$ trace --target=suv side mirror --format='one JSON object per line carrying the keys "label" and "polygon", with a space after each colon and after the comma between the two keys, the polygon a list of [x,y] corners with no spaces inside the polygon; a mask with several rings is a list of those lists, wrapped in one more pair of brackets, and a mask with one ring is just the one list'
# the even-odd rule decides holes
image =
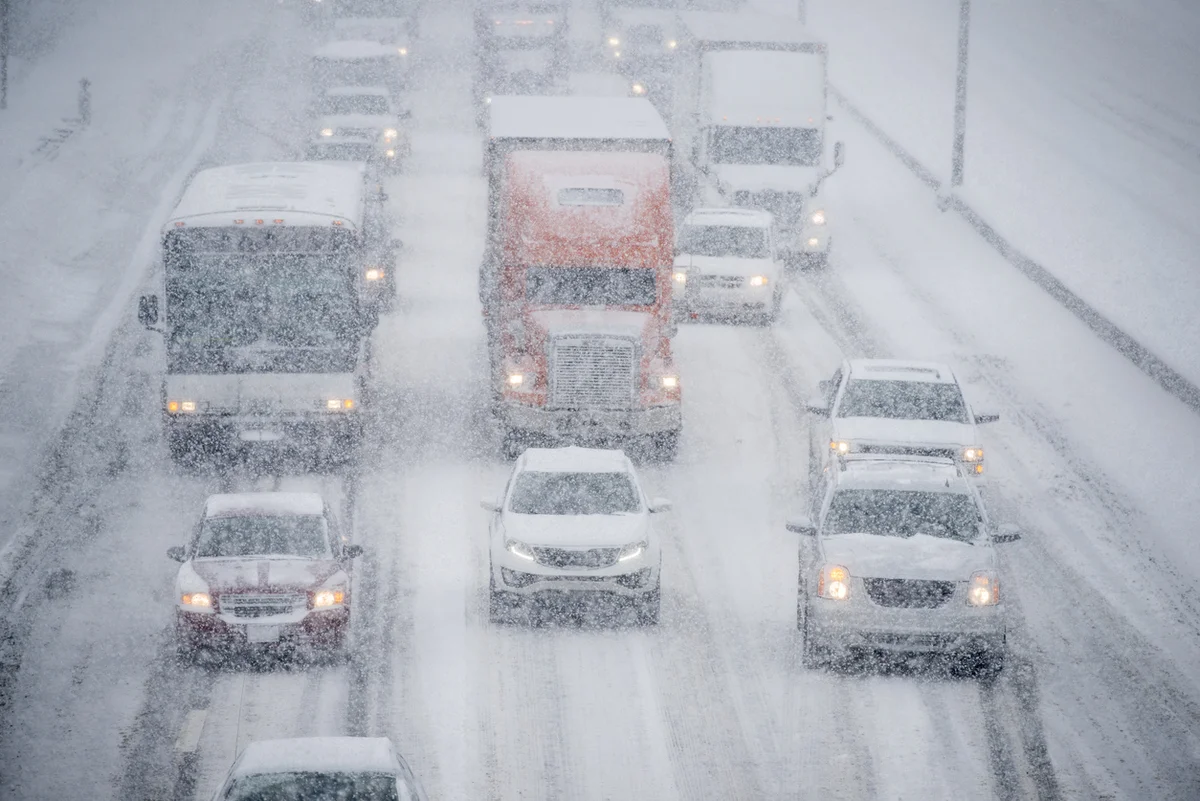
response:
{"label": "suv side mirror", "polygon": [[786,524],[787,530],[795,533],[812,536],[816,534],[816,527],[811,519],[804,515],[799,515],[789,519]]}
{"label": "suv side mirror", "polygon": [[364,549],[362,545],[358,544],[348,544],[344,546],[343,551],[344,556],[351,559],[361,557],[364,553]]}
{"label": "suv side mirror", "polygon": [[987,412],[983,413],[974,413],[974,420],[976,424],[985,424],[995,422],[1000,419],[1000,414],[997,412]]}
{"label": "suv side mirror", "polygon": [[657,497],[652,500],[648,506],[649,513],[660,513],[668,511],[672,509],[672,503],[665,498]]}
{"label": "suv side mirror", "polygon": [[177,562],[186,562],[186,549],[182,546],[173,546],[167,549],[167,556]]}
{"label": "suv side mirror", "polygon": [[834,163],[835,169],[841,167],[844,163],[844,142],[836,142],[834,146]]}
{"label": "suv side mirror", "polygon": [[140,324],[147,328],[149,328],[157,324],[159,319],[159,299],[157,295],[144,295],[139,298],[138,307],[138,319]]}
{"label": "suv side mirror", "polygon": [[1022,532],[1018,526],[1010,523],[1005,523],[998,526],[991,537],[992,543],[1008,543],[1020,540],[1022,536]]}
{"label": "suv side mirror", "polygon": [[811,397],[806,403],[806,409],[808,413],[819,416],[828,416],[830,411],[828,403],[824,395]]}

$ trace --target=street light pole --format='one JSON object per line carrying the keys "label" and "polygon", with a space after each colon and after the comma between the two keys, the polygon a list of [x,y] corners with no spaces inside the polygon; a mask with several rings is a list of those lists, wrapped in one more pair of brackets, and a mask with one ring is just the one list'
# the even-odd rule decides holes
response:
{"label": "street light pole", "polygon": [[967,90],[969,29],[970,25],[970,0],[960,0],[959,13],[957,67],[951,185],[953,187],[961,186],[963,180]]}
{"label": "street light pole", "polygon": [[0,111],[7,108],[9,38],[9,0],[0,0]]}

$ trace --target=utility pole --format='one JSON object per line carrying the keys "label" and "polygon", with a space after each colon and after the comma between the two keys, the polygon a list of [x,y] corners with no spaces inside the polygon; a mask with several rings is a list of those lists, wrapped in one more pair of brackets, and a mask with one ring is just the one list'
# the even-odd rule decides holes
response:
{"label": "utility pole", "polygon": [[0,110],[7,109],[8,77],[9,30],[10,0],[0,0]]}
{"label": "utility pole", "polygon": [[967,90],[969,29],[970,25],[970,0],[960,0],[959,9],[959,19],[955,111],[951,183],[952,187],[961,186],[963,180]]}

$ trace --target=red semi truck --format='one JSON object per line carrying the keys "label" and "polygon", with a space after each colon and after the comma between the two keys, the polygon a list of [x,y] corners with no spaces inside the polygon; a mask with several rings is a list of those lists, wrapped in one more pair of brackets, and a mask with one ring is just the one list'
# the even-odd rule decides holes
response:
{"label": "red semi truck", "polygon": [[[674,457],[682,424],[680,383],[671,354],[671,294],[673,237],[669,153],[651,147],[617,148],[609,138],[591,149],[578,146],[511,148],[500,154],[492,176],[494,224],[484,301],[488,317],[496,412],[505,433],[505,452],[512,457],[531,443],[554,441],[626,443],[664,460]],[[545,98],[549,100],[599,100],[578,98]]]}

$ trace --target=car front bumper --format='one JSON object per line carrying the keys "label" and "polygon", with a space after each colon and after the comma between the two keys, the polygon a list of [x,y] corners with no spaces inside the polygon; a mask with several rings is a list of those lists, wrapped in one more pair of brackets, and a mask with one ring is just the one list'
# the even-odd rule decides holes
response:
{"label": "car front bumper", "polygon": [[682,312],[727,311],[765,311],[771,308],[777,284],[773,281],[764,286],[753,287],[746,283],[738,287],[731,287],[685,285],[682,289],[677,287],[673,296],[673,300]]}
{"label": "car front bumper", "polygon": [[302,615],[278,615],[247,620],[218,612],[199,613],[176,609],[176,631],[179,641],[190,647],[204,647],[233,651],[245,648],[272,648],[302,645],[340,646],[349,628],[350,612],[348,606],[333,609],[309,611]]}
{"label": "car front bumper", "polygon": [[499,415],[506,428],[512,431],[528,432],[554,439],[567,439],[587,441],[601,441],[613,437],[662,434],[680,430],[682,426],[681,405],[676,404],[629,410],[550,409],[504,400],[498,407]]}
{"label": "car front bumper", "polygon": [[655,555],[634,560],[632,565],[615,565],[609,568],[592,570],[572,570],[551,568],[529,561],[505,555],[496,557],[492,566],[493,586],[498,590],[524,597],[604,595],[636,599],[659,589],[660,571],[659,557]]}
{"label": "car front bumper", "polygon": [[808,629],[831,651],[847,651],[851,649],[917,653],[1001,652],[1005,646],[1006,629],[1003,606],[972,607],[957,593],[941,606],[934,609],[881,607],[866,598],[859,582],[858,596],[842,601],[816,597],[808,599]]}
{"label": "car front bumper", "polygon": [[241,446],[265,448],[334,450],[356,445],[362,434],[362,420],[357,412],[347,413],[336,412],[327,415],[217,416],[200,414],[166,416],[165,429],[170,440],[203,448],[216,449]]}

